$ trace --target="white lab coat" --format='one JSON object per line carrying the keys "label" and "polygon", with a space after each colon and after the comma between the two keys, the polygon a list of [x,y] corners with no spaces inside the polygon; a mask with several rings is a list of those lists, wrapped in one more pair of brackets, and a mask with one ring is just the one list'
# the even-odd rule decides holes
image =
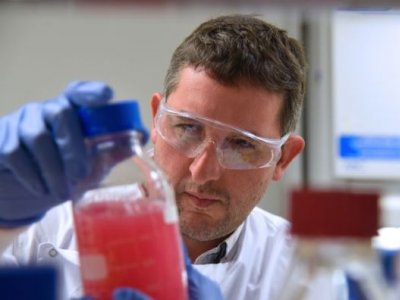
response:
{"label": "white lab coat", "polygon": [[45,217],[40,221],[30,226],[25,232],[21,233],[3,253],[0,259],[1,265],[20,265],[29,264],[46,265],[50,264],[59,268],[59,291],[60,299],[68,299],[81,296],[82,292],[81,282],[79,270],[79,261],[73,223],[71,205],[70,201],[66,203],[49,210]]}
{"label": "white lab coat", "polygon": [[[195,267],[202,273],[219,282],[226,300],[265,299],[271,300],[275,298],[281,289],[289,258],[292,252],[286,233],[288,225],[286,221],[259,208],[255,208],[242,225],[227,241],[228,246],[226,255],[218,264],[213,264],[196,261]],[[62,299],[68,299],[81,296],[82,292],[79,270],[79,262],[70,203],[66,203],[50,210],[43,219],[18,236],[2,255],[0,260],[1,264],[15,265],[28,264],[52,264],[59,267],[61,275],[59,286],[60,294]]]}
{"label": "white lab coat", "polygon": [[259,208],[255,208],[247,218],[242,227],[233,246],[228,251],[226,257],[222,259],[220,263],[216,264],[196,264],[197,269],[201,272],[219,283],[226,300],[272,300],[277,298],[282,289],[288,268],[289,261],[293,252],[293,248],[286,232],[288,228],[288,222]]}

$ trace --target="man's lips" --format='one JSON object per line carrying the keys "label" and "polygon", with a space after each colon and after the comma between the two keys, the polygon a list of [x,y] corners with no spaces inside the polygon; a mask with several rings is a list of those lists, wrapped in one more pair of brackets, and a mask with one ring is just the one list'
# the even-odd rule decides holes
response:
{"label": "man's lips", "polygon": [[185,192],[185,195],[188,196],[188,197],[195,206],[202,208],[206,208],[216,203],[221,201],[221,200],[215,197],[209,195],[193,193],[189,192]]}

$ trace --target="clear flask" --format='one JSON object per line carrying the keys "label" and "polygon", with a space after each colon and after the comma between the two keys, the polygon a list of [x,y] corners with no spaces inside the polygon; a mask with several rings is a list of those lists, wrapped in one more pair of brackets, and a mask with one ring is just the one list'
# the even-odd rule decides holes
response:
{"label": "clear flask", "polygon": [[291,222],[291,233],[294,244],[294,254],[291,261],[286,281],[279,299],[285,300],[387,300],[386,293],[376,251],[372,248],[372,238],[376,236],[379,223],[378,200],[378,194],[373,192],[334,190],[307,190],[296,190],[291,193],[290,200],[289,218]]}
{"label": "clear flask", "polygon": [[86,139],[86,146],[91,158],[90,175],[86,181],[81,183],[77,189],[77,196],[74,202],[74,216],[79,252],[82,281],[85,295],[96,299],[111,299],[114,289],[122,287],[135,287],[154,299],[187,299],[186,274],[178,226],[178,219],[174,194],[165,177],[143,148],[148,138],[148,134],[141,121],[138,103],[134,101],[126,101],[96,107],[79,109],[79,114]]}

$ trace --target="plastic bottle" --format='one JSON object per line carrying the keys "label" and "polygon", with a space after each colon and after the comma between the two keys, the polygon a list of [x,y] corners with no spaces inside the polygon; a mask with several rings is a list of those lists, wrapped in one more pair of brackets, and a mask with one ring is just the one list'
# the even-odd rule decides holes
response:
{"label": "plastic bottle", "polygon": [[376,253],[372,246],[372,237],[376,236],[379,223],[378,200],[378,194],[373,192],[361,192],[338,190],[314,190],[307,189],[292,191],[290,198],[290,205],[289,218],[291,222],[291,233],[295,247],[286,282],[281,294],[280,300],[309,300],[313,299],[324,300],[382,300],[387,298]]}
{"label": "plastic bottle", "polygon": [[381,227],[378,231],[378,235],[373,240],[373,247],[377,251],[385,282],[385,286],[388,293],[387,299],[400,300],[400,196],[398,192],[393,193],[386,193],[380,196],[381,220]]}
{"label": "plastic bottle", "polygon": [[76,191],[83,191],[74,202],[74,217],[78,243],[82,279],[85,295],[96,299],[112,299],[112,294],[115,288],[124,287],[135,287],[154,299],[187,299],[186,276],[179,232],[176,206],[173,192],[165,177],[142,147],[147,140],[148,134],[141,121],[138,103],[133,100],[91,108],[82,108],[79,112],[86,141],[86,145],[92,162],[89,180],[81,184]]}

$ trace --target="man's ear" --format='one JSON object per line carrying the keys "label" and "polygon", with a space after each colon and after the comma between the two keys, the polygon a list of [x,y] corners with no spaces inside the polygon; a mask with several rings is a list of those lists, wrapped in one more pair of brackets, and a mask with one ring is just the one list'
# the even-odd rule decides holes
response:
{"label": "man's ear", "polygon": [[285,144],[282,148],[281,156],[275,167],[273,175],[273,180],[280,180],[283,176],[286,169],[294,158],[301,153],[305,145],[304,139],[300,135],[291,134]]}
{"label": "man's ear", "polygon": [[157,113],[159,106],[159,104],[162,99],[162,95],[159,93],[155,93],[152,95],[151,102],[152,118],[152,122],[151,133],[150,137],[153,144],[155,143],[157,135],[155,128],[155,117]]}

